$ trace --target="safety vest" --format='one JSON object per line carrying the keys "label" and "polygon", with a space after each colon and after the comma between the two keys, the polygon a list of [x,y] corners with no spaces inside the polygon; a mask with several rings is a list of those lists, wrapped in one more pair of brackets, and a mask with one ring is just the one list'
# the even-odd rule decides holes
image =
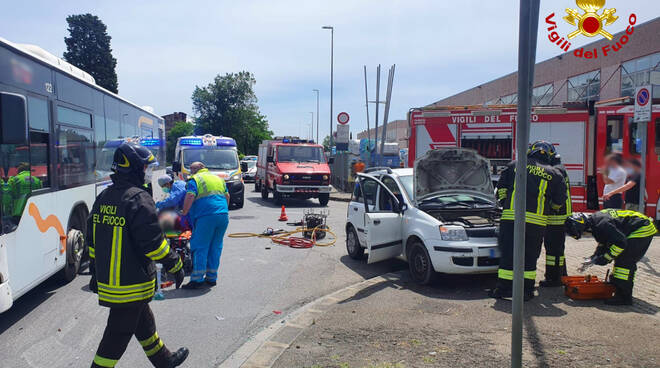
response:
{"label": "safety vest", "polygon": [[10,178],[8,182],[13,200],[13,204],[12,215],[17,217],[22,215],[27,199],[32,190],[42,189],[42,185],[41,180],[31,175],[29,171],[26,170],[19,173],[15,176]]}
{"label": "safety vest", "polygon": [[227,192],[225,180],[211,173],[205,168],[198,171],[192,178],[195,182],[197,187],[197,199],[213,195],[223,195]]}
{"label": "safety vest", "polygon": [[11,215],[12,213],[12,197],[10,192],[10,188],[8,182],[4,182],[1,178],[0,181],[1,188],[0,188],[2,195],[2,212],[6,215]]}

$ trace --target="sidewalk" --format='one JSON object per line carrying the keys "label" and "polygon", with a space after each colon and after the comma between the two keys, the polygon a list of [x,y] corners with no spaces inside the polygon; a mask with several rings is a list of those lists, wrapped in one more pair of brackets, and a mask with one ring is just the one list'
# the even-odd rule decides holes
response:
{"label": "sidewalk", "polygon": [[350,202],[351,197],[352,193],[348,192],[343,192],[339,190],[333,186],[330,195],[330,200],[336,201],[349,202]]}
{"label": "sidewalk", "polygon": [[[489,299],[485,291],[494,285],[493,275],[467,276],[443,275],[429,287],[418,286],[409,280],[407,271],[375,278],[343,290],[323,300],[288,322],[248,360],[244,367],[377,368],[444,367],[504,367],[509,366],[511,315],[510,301]],[[660,334],[660,242],[659,237],[653,243],[645,261],[640,263],[635,292],[636,305],[632,307],[609,307],[598,301],[573,301],[564,297],[562,288],[540,289],[536,298],[525,304],[524,359],[526,367],[660,367],[660,352],[657,348]],[[591,254],[595,245],[591,239],[576,241],[567,241],[569,273],[574,274],[580,258]],[[604,275],[604,266],[590,269],[591,274]],[[544,268],[540,265],[539,279]]]}

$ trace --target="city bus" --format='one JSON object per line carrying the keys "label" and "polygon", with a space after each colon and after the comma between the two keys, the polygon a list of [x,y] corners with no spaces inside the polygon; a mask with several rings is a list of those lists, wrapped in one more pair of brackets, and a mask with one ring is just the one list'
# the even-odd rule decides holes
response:
{"label": "city bus", "polygon": [[[16,44],[0,38],[0,188],[0,312],[9,309],[15,300],[56,273],[68,282],[77,276],[86,255],[84,238],[87,217],[96,196],[110,182],[112,141],[131,139],[147,146],[155,153],[161,166],[155,176],[165,172],[164,123],[162,118],[98,86],[90,75],[34,45]],[[152,184],[156,196],[163,196],[158,186]]]}

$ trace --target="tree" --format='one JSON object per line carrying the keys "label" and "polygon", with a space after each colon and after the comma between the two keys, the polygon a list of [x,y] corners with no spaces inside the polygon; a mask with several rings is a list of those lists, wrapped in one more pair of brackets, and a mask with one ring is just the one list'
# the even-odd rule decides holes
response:
{"label": "tree", "polygon": [[256,83],[254,76],[250,72],[242,71],[238,73],[228,73],[223,76],[219,75],[215,77],[214,81],[205,87],[196,86],[192,96],[194,112],[198,115],[195,134],[208,134],[228,136],[236,140],[239,151],[244,154],[256,154],[260,143],[264,140],[271,138],[272,133],[269,129],[266,117],[259,112],[257,101],[253,88]]}
{"label": "tree", "polygon": [[325,151],[331,151],[330,140],[330,136],[328,135],[323,139],[323,143],[322,144],[324,148]]}
{"label": "tree", "polygon": [[65,37],[65,41],[67,48],[63,56],[66,61],[92,75],[96,81],[96,84],[115,93],[118,93],[118,86],[117,75],[115,69],[117,61],[112,55],[112,50],[110,44],[111,37],[107,33],[107,27],[96,15],[89,14],[71,15],[66,18],[70,37]]}
{"label": "tree", "polygon": [[175,122],[173,126],[167,135],[167,139],[166,152],[167,162],[170,163],[174,161],[174,157],[176,145],[178,138],[183,136],[192,135],[194,132],[194,124],[187,122],[181,121],[179,122]]}

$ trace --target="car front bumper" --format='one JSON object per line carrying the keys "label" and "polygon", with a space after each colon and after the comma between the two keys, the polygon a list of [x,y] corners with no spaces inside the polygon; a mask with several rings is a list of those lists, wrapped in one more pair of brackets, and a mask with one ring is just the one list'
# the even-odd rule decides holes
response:
{"label": "car front bumper", "polygon": [[440,239],[431,240],[427,240],[427,248],[436,273],[437,272],[456,274],[492,273],[497,272],[499,266],[500,254],[497,244],[497,238],[471,238],[467,241],[444,241]]}
{"label": "car front bumper", "polygon": [[331,191],[331,187],[328,185],[277,185],[276,188],[277,192],[288,194],[329,194]]}

